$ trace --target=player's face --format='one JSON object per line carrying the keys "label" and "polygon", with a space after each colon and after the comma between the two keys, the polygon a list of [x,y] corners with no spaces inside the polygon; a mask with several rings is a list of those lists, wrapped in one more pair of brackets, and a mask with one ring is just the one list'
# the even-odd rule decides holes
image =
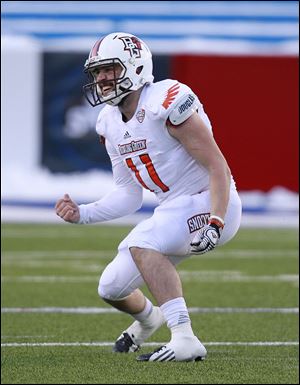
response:
{"label": "player's face", "polygon": [[118,64],[117,63],[103,66],[99,66],[94,69],[93,68],[92,74],[95,80],[98,84],[99,85],[97,85],[102,95],[105,96],[109,95],[115,88],[115,84],[116,80],[120,77],[122,71],[122,67]]}

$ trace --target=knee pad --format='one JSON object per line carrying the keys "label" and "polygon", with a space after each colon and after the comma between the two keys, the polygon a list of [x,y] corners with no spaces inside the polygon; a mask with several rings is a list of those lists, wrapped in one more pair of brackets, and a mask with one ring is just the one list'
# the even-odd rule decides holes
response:
{"label": "knee pad", "polygon": [[115,259],[106,267],[101,276],[99,282],[98,289],[98,293],[101,298],[109,300],[116,301],[121,300],[129,295],[144,282],[140,273],[132,261],[131,264],[124,264],[124,260],[120,259]]}
{"label": "knee pad", "polygon": [[120,293],[122,291],[122,287],[118,283],[117,274],[115,270],[111,264],[109,264],[103,272],[100,278],[98,288],[98,293],[101,298],[111,300],[121,300]]}

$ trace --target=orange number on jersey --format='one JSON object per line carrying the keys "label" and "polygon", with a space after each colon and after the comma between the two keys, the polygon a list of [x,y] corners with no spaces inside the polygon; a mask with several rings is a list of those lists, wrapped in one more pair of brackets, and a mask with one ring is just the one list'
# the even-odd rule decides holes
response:
{"label": "orange number on jersey", "polygon": [[[149,175],[153,182],[159,187],[160,187],[163,192],[165,192],[169,191],[169,187],[164,184],[159,177],[155,169],[151,159],[148,154],[144,154],[139,156],[142,162],[146,167]],[[143,187],[152,191],[145,183],[142,179],[139,172],[133,162],[131,158],[127,158],[126,161],[128,167],[134,172],[136,177]]]}

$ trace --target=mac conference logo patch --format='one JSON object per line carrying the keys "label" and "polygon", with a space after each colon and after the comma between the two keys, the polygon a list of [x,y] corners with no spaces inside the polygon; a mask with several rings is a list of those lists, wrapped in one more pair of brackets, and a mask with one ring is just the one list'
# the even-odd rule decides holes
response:
{"label": "mac conference logo patch", "polygon": [[139,123],[142,123],[144,121],[145,115],[145,111],[146,110],[142,109],[138,111],[136,115],[136,117]]}

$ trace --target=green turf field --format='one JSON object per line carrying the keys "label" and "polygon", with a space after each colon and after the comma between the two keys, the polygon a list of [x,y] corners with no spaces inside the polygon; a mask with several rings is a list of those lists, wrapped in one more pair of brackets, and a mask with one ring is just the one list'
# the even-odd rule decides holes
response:
{"label": "green turf field", "polygon": [[[118,312],[106,312],[111,308],[98,297],[97,290],[99,276],[106,265],[114,256],[118,244],[129,231],[131,227],[58,225],[21,225],[7,224],[2,226],[2,289],[1,358],[2,368],[1,383],[6,384],[68,383],[77,384],[220,384],[224,383],[245,384],[290,384],[299,383],[298,330],[298,229],[241,229],[238,234],[229,244],[202,256],[193,256],[178,267],[182,280],[187,304],[191,311],[192,327],[209,351],[206,361],[193,363],[142,363],[135,360],[137,353],[120,355],[111,353],[112,343],[131,322],[131,318]],[[169,331],[164,325],[147,343],[140,352],[147,352],[169,340]]]}

